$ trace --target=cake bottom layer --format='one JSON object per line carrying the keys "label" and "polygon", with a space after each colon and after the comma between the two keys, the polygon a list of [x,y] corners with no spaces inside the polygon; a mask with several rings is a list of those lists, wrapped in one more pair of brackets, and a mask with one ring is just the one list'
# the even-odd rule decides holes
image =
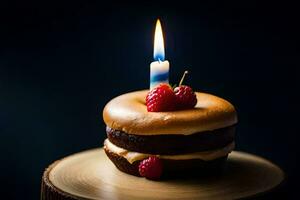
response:
{"label": "cake bottom layer", "polygon": [[[179,160],[161,159],[163,166],[163,173],[162,178],[178,177],[195,176],[200,176],[217,175],[221,173],[224,169],[227,158],[227,156],[223,156],[225,157],[218,158],[214,160],[209,161],[205,161],[197,159],[185,160]],[[140,176],[138,168],[140,161],[136,161],[131,164],[124,158],[110,151],[106,148],[104,148],[105,152],[108,157],[120,171],[136,176]]]}
{"label": "cake bottom layer", "polygon": [[[198,175],[204,175],[217,174],[223,170],[227,157],[229,152],[230,153],[234,147],[234,143],[228,146],[227,149],[216,150],[215,152],[203,152],[205,156],[205,154],[209,154],[209,160],[200,159],[190,155],[184,157],[178,156],[177,157],[171,156],[172,157],[156,155],[162,160],[163,166],[163,177],[174,177],[174,175],[177,177],[182,175],[185,176],[189,175],[189,174],[193,176]],[[139,176],[138,166],[141,160],[145,159],[145,157],[140,155],[136,157],[132,160],[127,158],[123,153],[128,150],[118,151],[118,147],[115,146],[107,140],[106,140],[104,144],[104,148],[105,152],[108,157],[114,164],[119,170],[132,175]],[[136,152],[129,152],[135,154],[141,154]],[[222,152],[221,154],[219,153],[216,154],[216,152]]]}

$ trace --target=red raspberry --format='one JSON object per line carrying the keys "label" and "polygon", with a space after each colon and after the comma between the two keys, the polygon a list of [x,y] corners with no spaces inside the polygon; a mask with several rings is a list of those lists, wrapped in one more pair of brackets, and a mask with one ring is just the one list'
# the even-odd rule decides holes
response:
{"label": "red raspberry", "polygon": [[148,112],[156,112],[171,111],[175,109],[175,105],[176,99],[175,95],[172,89],[168,84],[163,83],[161,84],[160,84],[154,88],[147,94],[146,101],[147,108]]}
{"label": "red raspberry", "polygon": [[150,156],[149,158],[145,159],[144,160],[140,162],[139,167],[139,172],[142,177],[146,177],[148,179],[156,180],[160,178],[162,173],[163,168],[161,160],[158,157],[154,156]]}
{"label": "red raspberry", "polygon": [[178,110],[184,109],[188,109],[195,108],[193,107],[197,104],[197,100],[196,96],[191,87],[183,85],[180,86],[175,88],[174,91],[175,93],[177,106],[176,106]]}

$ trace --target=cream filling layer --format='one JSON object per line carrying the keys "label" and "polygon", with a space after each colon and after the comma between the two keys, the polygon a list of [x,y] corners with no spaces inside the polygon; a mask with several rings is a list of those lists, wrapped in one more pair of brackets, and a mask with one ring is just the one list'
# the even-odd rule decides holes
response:
{"label": "cream filling layer", "polygon": [[[206,161],[212,160],[225,156],[231,152],[234,148],[235,147],[235,143],[233,142],[222,148],[214,150],[185,154],[171,155],[154,155],[162,159],[181,160],[196,159],[200,159]],[[153,154],[148,154],[130,151],[119,147],[110,142],[107,138],[104,142],[104,146],[110,151],[116,154],[125,158],[128,162],[132,164],[134,162],[138,160],[142,160],[152,155]]]}

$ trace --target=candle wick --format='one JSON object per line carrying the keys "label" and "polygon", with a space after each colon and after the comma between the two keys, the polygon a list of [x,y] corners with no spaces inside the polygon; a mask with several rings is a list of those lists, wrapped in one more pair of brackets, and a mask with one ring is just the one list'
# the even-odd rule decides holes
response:
{"label": "candle wick", "polygon": [[158,57],[158,62],[161,63],[160,57],[159,59]]}

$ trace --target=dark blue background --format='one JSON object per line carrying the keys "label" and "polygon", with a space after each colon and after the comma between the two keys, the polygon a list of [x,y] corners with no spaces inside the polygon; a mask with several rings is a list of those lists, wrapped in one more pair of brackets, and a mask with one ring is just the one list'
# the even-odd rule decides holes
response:
{"label": "dark blue background", "polygon": [[9,195],[13,199],[39,199],[40,181],[44,168],[55,160],[76,152],[91,148],[101,147],[105,134],[104,124],[102,120],[102,110],[106,102],[118,95],[126,92],[149,87],[149,65],[152,61],[153,39],[155,20],[160,17],[165,35],[166,57],[171,65],[170,78],[172,83],[178,82],[184,70],[191,71],[185,82],[197,90],[211,93],[225,98],[235,105],[239,115],[237,149],[261,155],[273,161],[283,168],[289,177],[285,189],[286,195],[292,196],[296,190],[297,178],[299,174],[296,162],[299,157],[299,46],[299,12],[296,5],[288,1],[265,3],[259,1],[215,2],[195,4],[190,2],[174,3],[150,2],[142,4],[74,2],[65,3],[20,1],[0,4],[0,105],[1,195]]}

